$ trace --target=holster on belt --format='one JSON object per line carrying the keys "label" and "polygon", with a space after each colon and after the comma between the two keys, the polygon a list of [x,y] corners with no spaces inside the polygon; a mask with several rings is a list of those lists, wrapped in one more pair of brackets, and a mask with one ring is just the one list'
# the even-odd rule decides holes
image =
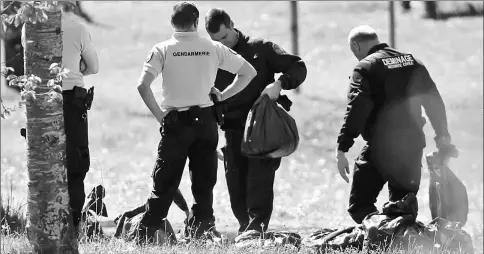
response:
{"label": "holster on belt", "polygon": [[223,106],[218,100],[215,94],[210,94],[211,100],[213,101],[214,105],[214,110],[215,116],[217,123],[221,126],[222,130],[224,125],[223,112]]}
{"label": "holster on belt", "polygon": [[90,110],[93,101],[94,93],[94,87],[91,87],[88,91],[84,88],[75,86],[73,89],[73,98],[72,103],[82,109],[86,110]]}

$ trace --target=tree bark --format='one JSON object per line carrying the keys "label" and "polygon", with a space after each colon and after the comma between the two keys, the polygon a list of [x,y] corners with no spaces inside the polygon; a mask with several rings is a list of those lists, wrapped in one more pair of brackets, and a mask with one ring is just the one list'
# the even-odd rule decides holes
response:
{"label": "tree bark", "polygon": [[52,97],[48,93],[50,89],[46,86],[48,80],[54,78],[50,73],[49,68],[52,63],[62,63],[62,47],[61,11],[47,12],[48,20],[34,24],[29,22],[25,23],[23,31],[24,57],[25,75],[34,74],[43,80],[35,90],[36,94],[36,99],[27,99],[26,104],[27,132],[27,162],[29,181],[28,186],[27,231],[29,241],[33,246],[36,253],[78,253],[78,244],[70,211],[67,185],[66,160],[66,149],[62,101],[62,96],[57,96],[55,100],[49,101]]}

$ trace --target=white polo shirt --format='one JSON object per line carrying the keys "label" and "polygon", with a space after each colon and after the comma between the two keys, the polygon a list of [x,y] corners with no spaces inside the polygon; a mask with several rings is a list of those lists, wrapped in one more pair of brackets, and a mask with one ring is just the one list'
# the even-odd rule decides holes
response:
{"label": "white polo shirt", "polygon": [[211,89],[214,85],[218,68],[225,70],[232,73],[236,73],[241,67],[245,61],[242,57],[232,50],[220,43],[203,38],[199,36],[198,32],[175,32],[170,40],[156,44],[149,53],[142,70],[148,72],[156,76],[162,73],[162,97],[161,108],[184,108],[192,106],[196,106],[205,107],[213,105],[209,95]]}
{"label": "white polo shirt", "polygon": [[[84,59],[93,58],[97,58],[97,53],[94,44],[88,31],[85,26],[78,22],[72,13],[62,12],[61,17],[62,41],[63,42],[62,49],[62,65],[70,71],[62,81],[62,90],[72,90],[75,86],[84,87],[83,75],[80,71],[80,65],[81,55]],[[22,29],[22,44],[25,48],[25,25]]]}
{"label": "white polo shirt", "polygon": [[70,71],[62,81],[62,86],[63,90],[72,90],[74,86],[85,87],[83,75],[80,71],[80,64],[81,56],[86,59],[89,58],[97,58],[97,53],[89,32],[84,25],[75,20],[71,13],[62,13],[62,17],[61,21],[63,46],[62,53],[62,64]]}

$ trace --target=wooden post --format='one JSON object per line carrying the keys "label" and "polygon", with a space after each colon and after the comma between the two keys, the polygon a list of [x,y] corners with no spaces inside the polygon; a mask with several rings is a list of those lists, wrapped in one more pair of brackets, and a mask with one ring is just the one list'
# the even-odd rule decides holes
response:
{"label": "wooden post", "polygon": [[391,47],[396,48],[395,37],[395,14],[394,5],[394,1],[389,1],[389,28],[390,36],[389,40],[390,44]]}
{"label": "wooden post", "polygon": [[[296,55],[298,55],[299,54],[298,49],[298,14],[297,1],[290,1],[291,17],[291,29],[292,53]],[[300,93],[300,87],[299,87],[295,89],[296,94]]]}

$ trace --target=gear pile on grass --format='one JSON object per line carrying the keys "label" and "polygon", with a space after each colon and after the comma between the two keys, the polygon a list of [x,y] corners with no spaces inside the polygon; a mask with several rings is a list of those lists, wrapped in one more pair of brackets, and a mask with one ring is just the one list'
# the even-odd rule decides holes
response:
{"label": "gear pile on grass", "polygon": [[382,250],[386,252],[394,250],[419,251],[424,253],[446,251],[472,254],[474,251],[471,236],[461,228],[466,224],[469,209],[467,191],[463,184],[448,167],[446,157],[434,152],[426,156],[430,177],[429,201],[433,220],[427,224],[417,221],[418,207],[417,197],[413,194],[409,194],[399,201],[385,203],[381,212],[376,212],[367,216],[360,225],[340,230],[332,229],[324,229],[314,232],[304,243],[309,246],[317,253],[325,253],[329,250],[339,250],[354,249],[362,251]]}
{"label": "gear pile on grass", "polygon": [[[269,231],[262,234],[256,231],[246,231],[236,237],[233,243],[235,248],[247,250],[254,249],[278,249],[282,248],[297,252],[303,247],[314,253],[326,253],[336,251],[347,251],[352,249],[358,251],[378,251],[389,252],[402,250],[422,253],[447,251],[474,254],[471,236],[461,228],[467,223],[468,205],[467,193],[464,185],[452,172],[438,153],[432,153],[426,156],[430,176],[430,206],[433,220],[427,224],[417,221],[418,209],[418,202],[415,194],[409,194],[399,201],[385,203],[381,212],[372,213],[365,218],[362,223],[351,227],[340,229],[325,228],[316,231],[304,239],[298,233],[286,231]],[[164,220],[164,225],[161,229],[153,230],[146,228],[139,230],[141,218],[145,210],[144,205],[116,217],[115,222],[118,226],[114,236],[123,239],[128,242],[133,241],[140,245],[148,244],[155,245],[180,245],[201,244],[211,246],[228,246],[227,238],[215,230],[209,231],[210,225],[192,225],[188,224],[189,219],[185,220],[184,228],[177,235],[168,221]]]}

